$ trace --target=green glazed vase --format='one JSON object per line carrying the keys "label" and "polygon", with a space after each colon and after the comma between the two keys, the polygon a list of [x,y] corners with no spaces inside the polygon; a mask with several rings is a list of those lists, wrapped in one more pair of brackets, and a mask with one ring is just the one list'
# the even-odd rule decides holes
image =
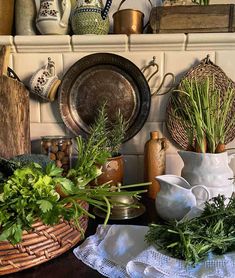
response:
{"label": "green glazed vase", "polygon": [[71,22],[73,33],[78,35],[85,34],[95,34],[99,35],[104,34],[108,34],[109,30],[109,23],[108,12],[112,3],[112,0],[107,0],[104,8],[103,5],[102,0],[77,0],[77,3],[75,7],[72,12],[71,18]]}

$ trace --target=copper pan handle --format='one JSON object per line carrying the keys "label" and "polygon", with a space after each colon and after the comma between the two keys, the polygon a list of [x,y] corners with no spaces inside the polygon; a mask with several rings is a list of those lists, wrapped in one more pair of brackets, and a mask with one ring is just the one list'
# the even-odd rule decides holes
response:
{"label": "copper pan handle", "polygon": [[[126,3],[126,0],[122,0],[119,5],[117,10],[118,12],[125,1]],[[149,0],[148,1],[150,4],[152,9],[153,6],[151,1]]]}

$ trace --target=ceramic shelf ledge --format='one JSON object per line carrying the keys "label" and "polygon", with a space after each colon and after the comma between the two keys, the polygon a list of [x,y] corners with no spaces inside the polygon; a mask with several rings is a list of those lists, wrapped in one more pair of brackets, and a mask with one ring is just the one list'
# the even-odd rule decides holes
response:
{"label": "ceramic shelf ledge", "polygon": [[123,52],[128,50],[128,37],[125,35],[73,35],[72,37],[72,41],[73,51],[76,52],[104,52],[108,51],[117,52]]}
{"label": "ceramic shelf ledge", "polygon": [[13,40],[14,37],[12,36],[0,36],[0,46],[5,45],[10,46],[11,48],[11,53],[17,52],[16,51],[16,50]]}
{"label": "ceramic shelf ledge", "polygon": [[57,52],[55,53],[71,52],[72,50],[71,41],[71,37],[68,35],[41,35],[39,36],[15,36],[14,39],[14,43],[16,47],[17,52],[20,53],[38,53]]}
{"label": "ceramic shelf ledge", "polygon": [[198,33],[194,34],[188,34],[187,37],[186,51],[203,50],[231,50],[235,49],[235,33]]}
{"label": "ceramic shelf ledge", "polygon": [[21,36],[0,36],[0,45],[11,45],[11,53],[55,53],[78,52],[115,52],[164,51],[185,51],[230,50],[235,50],[235,33],[196,33],[192,34],[135,34],[128,36],[124,34],[117,35],[113,34],[107,35],[75,35],[71,36],[67,35],[53,35]]}
{"label": "ceramic shelf ledge", "polygon": [[130,47],[130,51],[181,51],[185,50],[186,36],[185,34],[141,34],[139,35],[130,35],[129,40]]}

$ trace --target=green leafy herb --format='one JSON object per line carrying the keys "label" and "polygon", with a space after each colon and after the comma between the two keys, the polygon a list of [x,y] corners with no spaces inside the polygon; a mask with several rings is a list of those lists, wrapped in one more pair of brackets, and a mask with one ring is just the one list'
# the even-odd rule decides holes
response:
{"label": "green leafy herb", "polygon": [[[47,225],[54,225],[62,218],[68,221],[72,220],[79,229],[79,218],[84,214],[94,218],[95,217],[88,212],[79,204],[78,200],[83,200],[101,209],[106,212],[105,225],[110,215],[113,202],[111,196],[122,195],[126,195],[138,197],[140,193],[146,192],[146,190],[118,192],[112,192],[108,183],[94,188],[84,187],[79,187],[70,180],[61,176],[62,170],[53,164],[47,165],[45,173],[39,164],[34,163],[25,167],[15,170],[13,174],[3,184],[3,190],[0,196],[0,241],[9,240],[13,245],[21,241],[23,230],[30,230],[33,224],[36,220],[40,220]],[[148,185],[150,183],[143,183],[145,184],[121,186],[120,189],[132,188],[132,187]],[[58,187],[66,197],[62,198],[57,191]],[[76,178],[82,182],[83,177],[76,176]]]}
{"label": "green leafy herb", "polygon": [[147,243],[156,244],[161,249],[169,252],[174,257],[184,259],[189,264],[195,264],[202,260],[207,256],[209,252],[213,252],[217,254],[222,254],[229,251],[235,250],[235,198],[230,198],[229,203],[225,206],[225,197],[220,195],[218,197],[214,197],[208,202],[206,202],[205,208],[201,216],[188,220],[179,222],[175,221],[164,224],[152,224],[146,236]]}
{"label": "green leafy herb", "polygon": [[34,222],[37,218],[41,219],[45,224],[55,224],[61,216],[66,218],[71,211],[65,209],[64,204],[59,203],[60,195],[55,191],[55,186],[58,181],[58,179],[65,182],[67,179],[60,176],[61,171],[59,169],[55,169],[55,166],[49,165],[48,168],[48,174],[44,173],[40,165],[35,163],[23,168],[15,170],[14,174],[3,184],[3,191],[0,195],[0,240],[9,240],[14,244],[20,241],[23,229],[29,230]]}

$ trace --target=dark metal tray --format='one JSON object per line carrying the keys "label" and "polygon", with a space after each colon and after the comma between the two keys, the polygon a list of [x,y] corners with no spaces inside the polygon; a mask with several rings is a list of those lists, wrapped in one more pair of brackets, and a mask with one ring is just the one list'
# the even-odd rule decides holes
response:
{"label": "dark metal tray", "polygon": [[93,123],[99,109],[105,102],[110,124],[112,124],[119,109],[125,118],[129,123],[124,142],[133,137],[143,126],[148,116],[151,102],[151,96],[149,86],[144,76],[139,68],[129,60],[118,55],[107,53],[96,53],[84,57],[71,66],[63,78],[59,91],[59,96],[60,110],[62,118],[67,127],[76,135],[81,134],[81,132],[89,133],[89,126]]}

